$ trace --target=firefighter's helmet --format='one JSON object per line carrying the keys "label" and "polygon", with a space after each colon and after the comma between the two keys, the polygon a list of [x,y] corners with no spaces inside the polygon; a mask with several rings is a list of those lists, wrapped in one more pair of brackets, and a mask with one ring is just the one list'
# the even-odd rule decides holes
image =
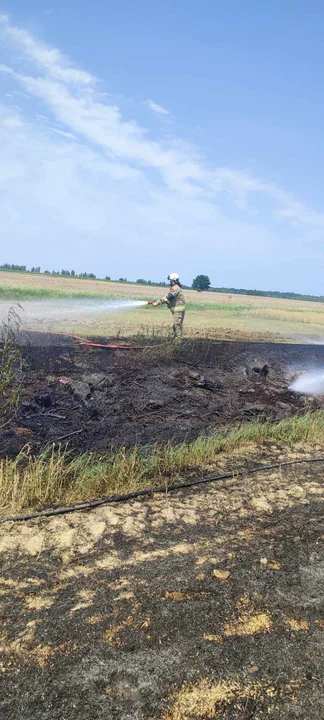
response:
{"label": "firefighter's helmet", "polygon": [[168,276],[168,280],[176,282],[180,281],[179,280],[179,275],[176,273],[172,273]]}

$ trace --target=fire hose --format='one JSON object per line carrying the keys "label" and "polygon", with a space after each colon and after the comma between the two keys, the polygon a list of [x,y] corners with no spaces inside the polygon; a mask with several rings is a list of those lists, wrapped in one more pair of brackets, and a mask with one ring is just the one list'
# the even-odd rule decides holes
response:
{"label": "fire hose", "polygon": [[79,346],[101,348],[105,349],[122,350],[133,350],[150,349],[154,348],[163,347],[170,345],[170,341],[163,343],[157,343],[150,345],[138,345],[122,344],[108,343],[110,344],[102,343],[97,343],[76,335],[62,332],[48,331],[44,332],[39,330],[27,330],[24,332],[36,333],[44,335],[44,334],[49,335],[60,337],[60,336],[70,338],[78,341],[77,344]]}
{"label": "fire hose", "polygon": [[225,480],[234,479],[250,474],[256,474],[299,464],[320,463],[324,462],[324,457],[318,458],[304,458],[261,466],[254,468],[229,472],[219,475],[193,479],[173,484],[168,487],[147,488],[124,494],[109,496],[96,500],[91,500],[81,503],[69,506],[55,508],[13,516],[7,516],[0,519],[0,523],[11,522],[18,522],[41,518],[73,513],[73,512],[90,510],[105,505],[127,502],[140,497],[147,497],[156,494],[165,494],[179,490]]}

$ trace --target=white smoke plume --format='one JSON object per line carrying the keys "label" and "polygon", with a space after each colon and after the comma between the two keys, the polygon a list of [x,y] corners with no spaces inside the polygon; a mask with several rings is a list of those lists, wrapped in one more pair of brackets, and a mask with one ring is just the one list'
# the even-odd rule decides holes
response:
{"label": "white smoke plume", "polygon": [[305,395],[309,395],[324,394],[324,369],[322,370],[316,370],[308,371],[304,373],[299,377],[291,384],[289,389],[301,394]]}

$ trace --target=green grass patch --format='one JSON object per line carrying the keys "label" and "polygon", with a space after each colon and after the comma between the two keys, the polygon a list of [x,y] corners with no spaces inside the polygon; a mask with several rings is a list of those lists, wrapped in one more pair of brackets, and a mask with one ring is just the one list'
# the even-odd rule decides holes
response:
{"label": "green grass patch", "polygon": [[247,312],[251,313],[252,308],[251,305],[247,306],[231,304],[219,303],[204,303],[186,302],[186,309],[194,311],[215,312],[235,314],[241,314]]}
{"label": "green grass patch", "polygon": [[195,442],[142,448],[135,447],[129,450],[121,449],[111,454],[101,455],[88,453],[75,458],[65,450],[53,448],[37,457],[33,456],[27,448],[14,459],[4,459],[0,461],[0,492],[2,513],[14,513],[26,508],[40,508],[46,505],[71,503],[99,497],[132,491],[151,486],[168,486],[193,473],[201,475],[215,470],[216,463],[224,456],[228,457],[234,450],[248,448],[252,455],[266,443],[273,443],[291,448],[298,445],[313,447],[315,443],[323,443],[324,423],[324,411],[317,411],[276,423],[252,423],[218,431],[211,435],[199,437]]}
{"label": "green grass patch", "polygon": [[[77,291],[52,288],[25,288],[17,286],[0,286],[0,299],[21,301],[26,300],[61,299],[91,299],[114,300],[132,300],[136,301],[141,300],[151,300],[153,293],[144,298],[130,295],[127,296],[116,293],[109,293],[82,291]],[[218,312],[220,313],[241,314],[245,312],[251,312],[251,306],[236,305],[232,304],[187,302],[185,307],[189,311]]]}
{"label": "green grass patch", "polygon": [[24,288],[12,286],[0,286],[0,299],[9,300],[19,300],[17,301],[28,300],[57,299],[91,299],[114,300],[132,300],[139,301],[138,297],[121,295],[117,293],[115,294],[109,294],[94,292],[67,291],[53,288]]}

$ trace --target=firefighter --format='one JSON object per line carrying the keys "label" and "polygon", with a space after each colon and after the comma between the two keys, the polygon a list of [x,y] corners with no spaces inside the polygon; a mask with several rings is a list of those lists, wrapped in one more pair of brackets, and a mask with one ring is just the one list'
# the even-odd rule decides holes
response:
{"label": "firefighter", "polygon": [[170,288],[167,295],[159,300],[154,301],[152,304],[155,308],[165,303],[173,314],[173,334],[176,338],[182,336],[183,324],[185,313],[185,300],[183,291],[181,287],[179,276],[177,273],[171,273],[168,277],[170,284]]}

